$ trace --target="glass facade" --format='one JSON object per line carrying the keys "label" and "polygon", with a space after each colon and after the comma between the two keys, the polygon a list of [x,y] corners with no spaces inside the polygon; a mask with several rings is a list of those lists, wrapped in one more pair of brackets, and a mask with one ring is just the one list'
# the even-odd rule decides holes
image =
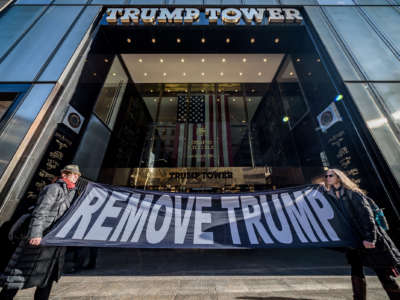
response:
{"label": "glass facade", "polygon": [[[224,178],[211,187],[216,191],[236,191],[283,187],[315,181],[326,166],[339,166],[365,186],[374,181],[372,194],[383,192],[388,200],[383,206],[397,205],[400,180],[400,125],[399,108],[400,78],[399,1],[387,0],[328,1],[324,0],[218,1],[169,1],[45,0],[19,0],[0,13],[0,59],[0,114],[2,125],[0,135],[0,176],[18,151],[28,151],[27,144],[21,145],[31,127],[49,96],[54,97],[53,106],[57,106],[57,96],[49,94],[53,88],[65,86],[79,61],[85,59],[83,70],[73,76],[80,77],[70,103],[86,120],[77,136],[76,155],[92,172],[89,178],[110,183],[169,190],[204,190],[210,182],[182,185],[182,181],[160,181],[160,176],[169,177],[180,168],[195,171],[199,168],[224,168],[239,178],[236,182]],[[107,5],[156,6],[205,6],[209,5],[262,7],[270,5],[285,7],[297,6],[305,19],[302,24],[255,26],[220,27],[213,31],[201,21],[195,26],[166,25],[159,28],[123,26],[112,29],[100,22]],[[179,61],[169,69],[159,61],[162,56],[175,55],[188,57],[199,54],[210,57],[217,54],[241,56],[228,69],[212,70],[208,67],[202,71],[201,62],[187,70]],[[282,56],[276,67],[253,68],[252,76],[241,70],[244,56],[263,55],[267,57],[272,54]],[[321,126],[321,115],[328,107],[335,108],[341,120],[324,131]],[[15,94],[1,94],[2,86],[21,83],[29,87],[19,102],[12,100]],[[153,55],[154,60],[147,71],[129,61],[124,55]],[[85,139],[99,146],[96,159],[85,159],[90,151],[84,146]],[[149,174],[149,169],[156,169],[159,174],[143,185],[135,174]],[[2,176],[0,187],[4,187],[11,178]],[[268,72],[272,74],[270,78],[264,78]],[[248,43],[254,37],[255,43]]]}

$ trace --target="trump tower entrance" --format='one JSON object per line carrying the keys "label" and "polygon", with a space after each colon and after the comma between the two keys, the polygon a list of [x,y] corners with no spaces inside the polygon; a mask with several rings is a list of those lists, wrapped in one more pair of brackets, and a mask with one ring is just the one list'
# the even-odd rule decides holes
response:
{"label": "trump tower entrance", "polygon": [[[297,9],[205,9],[156,9],[116,8],[107,10],[102,18],[70,104],[88,121],[74,159],[89,179],[115,185],[129,186],[141,189],[180,192],[218,193],[267,190],[318,182],[325,167],[339,167],[358,183],[377,192],[381,187],[371,180],[370,166],[355,126],[350,97],[342,90],[330,60],[323,51],[312,28]],[[183,20],[180,15],[189,17]]]}
{"label": "trump tower entrance", "polygon": [[[376,179],[375,157],[369,155],[361,133],[366,126],[305,13],[301,9],[261,8],[194,9],[190,8],[132,8],[105,8],[92,33],[92,38],[72,78],[70,107],[54,138],[59,153],[61,144],[70,149],[71,161],[79,165],[86,179],[112,185],[155,191],[203,194],[253,192],[292,187],[321,182],[323,171],[330,167],[340,168],[383,206],[389,208],[385,213],[389,219],[396,220],[397,210],[389,197],[374,197],[387,193],[385,185]],[[27,195],[37,187],[33,181]],[[48,150],[42,160],[55,153]],[[116,249],[110,249],[110,257],[115,257]],[[39,166],[40,177],[47,176]]]}

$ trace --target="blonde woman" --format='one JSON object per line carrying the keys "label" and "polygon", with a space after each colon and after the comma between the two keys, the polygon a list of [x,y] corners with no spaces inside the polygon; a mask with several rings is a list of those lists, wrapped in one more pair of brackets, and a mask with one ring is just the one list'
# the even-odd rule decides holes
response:
{"label": "blonde woman", "polygon": [[374,214],[366,197],[365,192],[358,187],[345,173],[337,169],[328,169],[325,174],[325,180],[324,184],[326,193],[337,206],[342,213],[350,222],[359,240],[359,247],[356,249],[351,248],[346,251],[346,255],[351,268],[351,276],[353,291],[353,296],[355,300],[362,300],[366,299],[366,283],[363,266],[367,266],[373,268],[388,295],[391,300],[400,299],[400,288],[393,276],[398,276],[397,267],[400,267],[400,253],[392,241],[383,229],[376,224]]}

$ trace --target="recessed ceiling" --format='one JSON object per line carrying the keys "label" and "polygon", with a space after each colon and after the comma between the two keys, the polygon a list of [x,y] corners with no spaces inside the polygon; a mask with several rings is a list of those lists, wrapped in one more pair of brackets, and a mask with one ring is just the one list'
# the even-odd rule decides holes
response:
{"label": "recessed ceiling", "polygon": [[249,82],[254,83],[271,82],[284,56],[283,54],[122,54],[122,58],[126,65],[134,82],[139,83],[230,83],[238,82],[243,83]]}

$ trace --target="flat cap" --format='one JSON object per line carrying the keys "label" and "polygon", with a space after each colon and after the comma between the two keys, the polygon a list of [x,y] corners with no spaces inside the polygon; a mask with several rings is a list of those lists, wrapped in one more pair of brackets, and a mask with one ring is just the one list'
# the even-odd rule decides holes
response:
{"label": "flat cap", "polygon": [[72,165],[67,165],[61,170],[61,174],[63,172],[67,172],[74,173],[80,175],[81,175],[81,173],[79,169],[79,166],[78,165],[74,165],[70,164]]}

